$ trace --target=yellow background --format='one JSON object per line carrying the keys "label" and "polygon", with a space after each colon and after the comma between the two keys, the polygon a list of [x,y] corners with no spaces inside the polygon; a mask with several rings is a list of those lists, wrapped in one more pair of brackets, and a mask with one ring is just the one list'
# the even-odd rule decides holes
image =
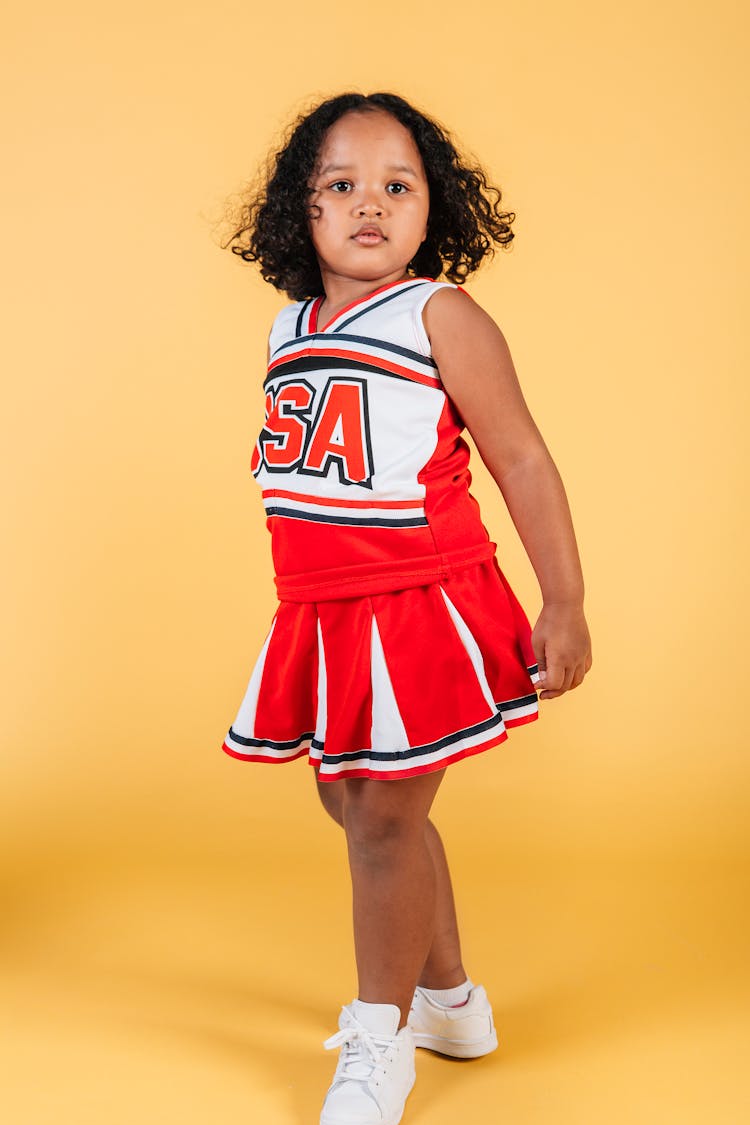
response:
{"label": "yellow background", "polygon": [[[317,804],[310,767],[246,765],[220,752],[275,606],[267,531],[248,459],[260,423],[267,326],[286,299],[217,245],[214,222],[298,110],[343,89],[396,91],[444,122],[502,185],[517,239],[468,285],[505,331],[527,399],[567,486],[584,567],[595,664],[580,689],[542,705],[540,722],[511,732],[508,743],[450,769],[434,808],[454,869],[468,971],[493,997],[501,1042],[499,1053],[465,1066],[422,1053],[404,1122],[746,1122],[750,1115],[747,934],[748,789],[746,661],[747,154],[747,17],[741,4],[596,3],[472,6],[383,2],[379,6],[152,2],[113,6],[75,1],[17,8],[4,22],[3,135],[11,150],[2,179],[4,294],[3,545],[2,964],[6,1120],[14,1124],[238,1121],[301,1125],[315,1121],[336,1060],[320,1046],[356,989],[343,837]],[[475,490],[506,571],[533,622],[540,608],[537,581],[488,474],[475,464]]]}

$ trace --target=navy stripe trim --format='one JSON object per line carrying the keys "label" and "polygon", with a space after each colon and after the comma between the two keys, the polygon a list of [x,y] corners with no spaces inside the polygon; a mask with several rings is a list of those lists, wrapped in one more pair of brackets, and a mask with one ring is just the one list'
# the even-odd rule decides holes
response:
{"label": "navy stripe trim", "polygon": [[261,739],[238,735],[230,726],[228,735],[234,741],[240,745],[255,748],[269,747],[280,750],[292,750],[298,748],[306,740],[311,740],[315,732],[307,732],[295,740],[283,741],[275,741],[268,739]]}
{"label": "navy stripe trim", "polygon": [[332,333],[336,333],[341,329],[353,322],[353,321],[388,302],[395,299],[405,293],[409,292],[418,287],[429,283],[420,281],[412,285],[397,287],[395,292],[388,294],[365,308],[357,310],[337,327],[332,329]]}
{"label": "navy stripe trim", "polygon": [[407,519],[389,519],[365,517],[359,518],[354,518],[343,516],[331,516],[278,507],[267,507],[266,516],[279,516],[306,520],[314,522],[361,526],[406,527],[428,526],[427,518],[419,517]]}
{"label": "navy stripe trim", "polygon": [[[370,750],[349,752],[338,755],[327,755],[323,752],[322,763],[331,764],[342,762],[373,761],[393,762],[404,761],[428,755],[442,749],[447,749],[453,744],[471,735],[484,733],[504,724],[501,712],[486,720],[432,743],[391,752],[379,752]],[[311,746],[317,750],[324,750],[323,744],[313,738]]]}
{"label": "navy stripe trim", "polygon": [[[397,761],[428,754],[440,748],[447,747],[473,733],[483,733],[504,721],[501,713],[484,722],[433,743],[422,746],[389,753],[370,751],[348,753],[341,755],[323,755],[322,762],[328,763],[363,760]],[[322,752],[325,745],[314,737],[314,732],[306,732],[296,739],[282,742],[268,739],[251,738],[239,735],[230,726],[229,735],[237,744],[251,748],[260,748],[267,747],[281,751],[298,749],[302,743],[309,740],[311,747]],[[536,693],[494,704],[498,709],[507,712],[538,702]]]}
{"label": "navy stripe trim", "polygon": [[[370,364],[358,358],[340,357],[329,357],[321,355],[309,354],[285,362],[281,361],[274,371],[265,378],[263,387],[280,377],[299,372],[342,369],[372,372],[376,374],[409,382],[418,382],[429,387],[434,385],[423,383],[420,379],[390,371],[380,366],[374,356]],[[442,390],[441,384],[436,379],[433,389]]]}
{"label": "navy stripe trim", "polygon": [[514,699],[494,704],[504,712],[511,712],[517,709],[523,708],[531,704],[538,702],[538,696],[534,693]]}
{"label": "navy stripe trim", "polygon": [[[342,340],[353,343],[364,344],[397,354],[420,363],[437,368],[436,364],[433,358],[399,345],[384,341],[374,337],[362,336],[343,333],[335,337],[337,341]],[[280,344],[273,354],[276,355],[287,347],[298,347],[300,342],[296,339],[292,339]],[[327,333],[312,333],[304,336],[303,340],[329,340],[331,336]]]}
{"label": "navy stripe trim", "polygon": [[299,337],[302,332],[303,319],[308,308],[312,302],[313,298],[310,298],[305,301],[300,311],[296,322],[295,331],[295,337]]}

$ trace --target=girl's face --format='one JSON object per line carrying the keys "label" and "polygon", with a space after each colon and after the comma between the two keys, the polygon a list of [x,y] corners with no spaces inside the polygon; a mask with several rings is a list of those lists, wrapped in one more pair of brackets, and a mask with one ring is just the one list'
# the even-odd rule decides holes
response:
{"label": "girl's face", "polygon": [[[384,284],[404,277],[409,263],[426,237],[429,208],[429,190],[421,155],[410,131],[386,111],[350,112],[337,120],[329,129],[321,146],[310,183],[313,190],[309,200],[317,217],[308,219],[308,228],[317,255],[326,291],[331,281],[340,278]],[[370,235],[361,229],[368,226],[375,228]]]}

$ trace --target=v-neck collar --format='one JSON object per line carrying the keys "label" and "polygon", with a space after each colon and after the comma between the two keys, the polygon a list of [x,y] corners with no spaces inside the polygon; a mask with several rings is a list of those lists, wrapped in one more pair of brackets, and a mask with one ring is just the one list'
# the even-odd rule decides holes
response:
{"label": "v-neck collar", "polygon": [[318,328],[318,313],[324,299],[322,295],[315,298],[310,313],[308,333],[313,334],[319,332],[325,332],[343,315],[376,295],[401,285],[418,281],[433,281],[433,278],[425,277],[408,277],[382,286],[348,304],[341,309],[322,327]]}

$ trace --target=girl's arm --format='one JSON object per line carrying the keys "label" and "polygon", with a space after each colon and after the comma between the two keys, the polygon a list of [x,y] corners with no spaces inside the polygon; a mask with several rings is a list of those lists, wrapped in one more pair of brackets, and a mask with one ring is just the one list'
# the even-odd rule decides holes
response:
{"label": "girl's arm", "polygon": [[579,685],[592,664],[590,636],[583,612],[584,582],[569,506],[560,475],[524,400],[505,338],[491,317],[464,292],[447,288],[437,291],[424,307],[423,318],[444,388],[453,401],[502,494],[539,581],[544,604],[531,637],[544,686],[540,698],[553,698]]}

